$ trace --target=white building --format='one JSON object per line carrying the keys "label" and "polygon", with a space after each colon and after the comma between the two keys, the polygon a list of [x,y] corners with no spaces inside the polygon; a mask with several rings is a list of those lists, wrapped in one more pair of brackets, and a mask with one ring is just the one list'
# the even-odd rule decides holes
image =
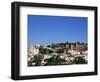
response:
{"label": "white building", "polygon": [[29,50],[30,53],[34,55],[39,54],[39,47],[37,46],[32,46]]}
{"label": "white building", "polygon": [[67,51],[72,54],[71,55],[75,56],[73,55],[79,55],[81,53],[79,51],[75,50],[71,50]]}

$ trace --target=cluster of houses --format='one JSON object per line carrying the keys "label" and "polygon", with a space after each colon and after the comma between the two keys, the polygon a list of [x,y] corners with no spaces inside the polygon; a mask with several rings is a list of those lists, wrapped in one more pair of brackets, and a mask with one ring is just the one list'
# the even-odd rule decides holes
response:
{"label": "cluster of houses", "polygon": [[[47,60],[55,56],[55,57],[59,56],[60,59],[65,61],[60,63],[61,64],[72,64],[72,62],[76,59],[74,58],[79,58],[77,57],[84,59],[86,61],[88,61],[88,55],[87,48],[87,44],[83,43],[60,43],[58,44],[53,44],[45,46],[43,45],[34,45],[28,49],[28,66],[35,66],[36,65],[35,58],[36,60],[36,56],[40,56],[41,58],[41,62],[39,63],[42,63],[38,65],[42,66],[41,65],[43,66],[47,64],[48,62],[44,60]],[[46,53],[42,53],[41,54],[40,49],[41,47],[43,51],[44,49],[48,51]],[[51,51],[53,52],[48,52]]]}

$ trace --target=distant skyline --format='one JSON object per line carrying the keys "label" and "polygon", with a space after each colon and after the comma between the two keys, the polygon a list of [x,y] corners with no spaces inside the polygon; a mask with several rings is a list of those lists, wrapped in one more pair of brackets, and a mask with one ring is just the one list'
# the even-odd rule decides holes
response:
{"label": "distant skyline", "polygon": [[71,42],[82,42],[87,43],[88,31],[88,26],[87,28],[88,22],[88,18],[86,17],[78,17],[62,16],[47,16],[43,15],[45,16],[39,15],[28,15],[28,44],[31,45],[38,44],[47,45],[52,43],[56,43]]}

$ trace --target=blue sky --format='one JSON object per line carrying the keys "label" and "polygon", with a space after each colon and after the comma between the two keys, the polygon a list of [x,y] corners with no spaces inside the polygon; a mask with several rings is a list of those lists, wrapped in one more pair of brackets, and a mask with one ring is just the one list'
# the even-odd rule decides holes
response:
{"label": "blue sky", "polygon": [[69,17],[65,16],[47,16],[43,15],[45,16],[39,15],[28,15],[28,44],[32,45],[33,44],[38,44],[47,45],[53,43],[71,42],[87,42],[87,36],[88,32],[87,34],[88,31],[87,30],[88,18],[86,17],[71,17],[67,16]]}

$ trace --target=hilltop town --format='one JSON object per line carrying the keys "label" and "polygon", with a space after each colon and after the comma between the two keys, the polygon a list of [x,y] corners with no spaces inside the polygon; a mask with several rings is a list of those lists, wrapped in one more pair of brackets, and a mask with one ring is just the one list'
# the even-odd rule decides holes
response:
{"label": "hilltop town", "polygon": [[54,44],[54,43],[51,44],[46,46],[42,45],[34,45],[29,48],[28,49],[28,66],[44,66],[59,65],[65,65],[80,64],[87,64],[88,62],[88,49],[87,45],[89,44],[85,43],[82,43],[78,42],[72,43],[67,42],[65,43],[58,43]]}

